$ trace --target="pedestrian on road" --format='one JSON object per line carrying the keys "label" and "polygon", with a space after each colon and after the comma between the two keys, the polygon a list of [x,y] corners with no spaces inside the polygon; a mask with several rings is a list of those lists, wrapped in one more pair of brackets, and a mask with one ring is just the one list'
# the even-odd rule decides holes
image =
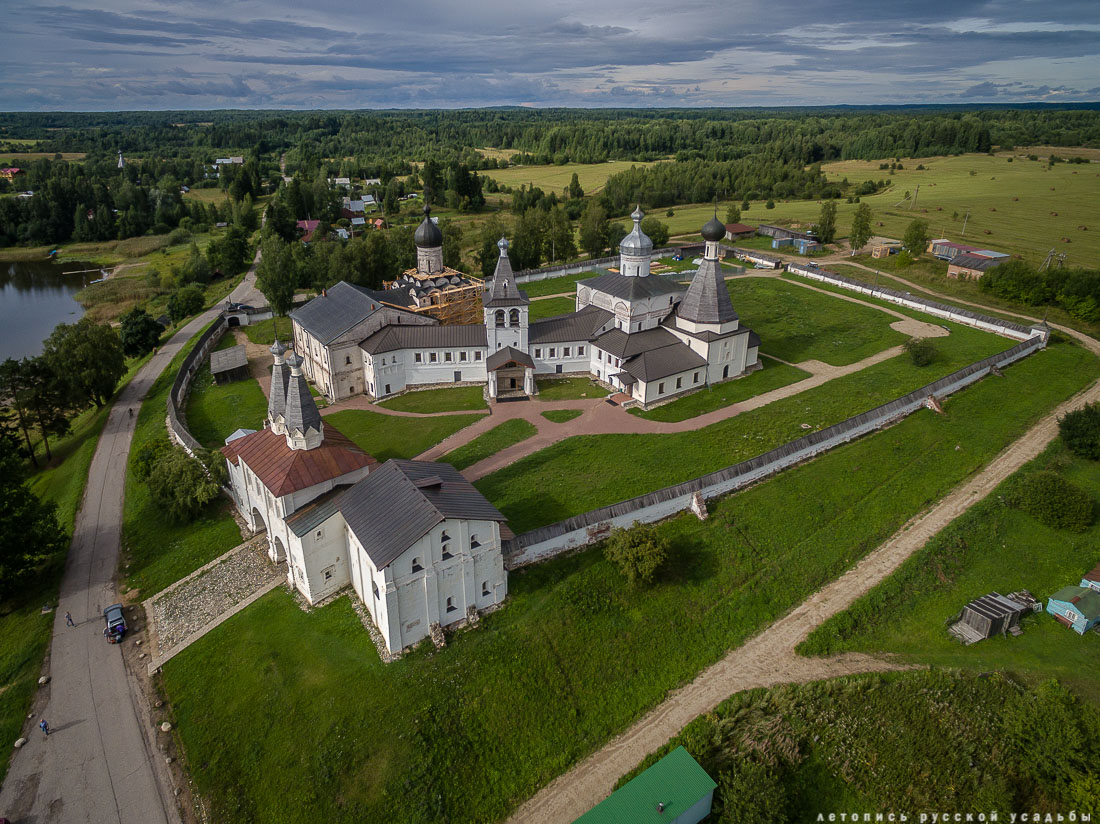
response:
{"label": "pedestrian on road", "polygon": [[50,734],[50,730],[49,725],[45,719],[41,719],[39,723],[39,727],[43,732],[46,737]]}
{"label": "pedestrian on road", "polygon": [[71,627],[75,627],[75,624],[73,620],[70,612],[66,612],[65,617],[66,622],[67,626]]}
{"label": "pedestrian on road", "polygon": [[134,417],[133,416],[133,410],[132,408],[128,408],[128,413],[130,418]]}

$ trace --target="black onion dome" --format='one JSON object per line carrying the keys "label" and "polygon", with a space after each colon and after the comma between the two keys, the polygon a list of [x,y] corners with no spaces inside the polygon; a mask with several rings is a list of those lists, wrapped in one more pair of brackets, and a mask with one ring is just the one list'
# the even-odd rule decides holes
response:
{"label": "black onion dome", "polygon": [[725,225],[715,216],[703,226],[701,233],[704,240],[711,242],[717,242],[725,238],[726,231]]}
{"label": "black onion dome", "polygon": [[441,230],[430,218],[430,205],[426,204],[423,209],[424,219],[417,228],[414,234],[414,242],[417,247],[424,248],[442,247],[443,237]]}

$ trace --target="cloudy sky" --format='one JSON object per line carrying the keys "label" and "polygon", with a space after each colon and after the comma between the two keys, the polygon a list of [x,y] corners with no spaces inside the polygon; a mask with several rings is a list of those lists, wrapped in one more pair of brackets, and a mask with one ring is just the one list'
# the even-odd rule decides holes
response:
{"label": "cloudy sky", "polygon": [[285,0],[42,0],[4,0],[5,31],[0,57],[0,110],[104,110],[127,109],[460,107],[500,105],[635,106],[716,106],[1100,100],[1100,0],[683,0],[670,2],[605,0],[489,0],[438,2],[403,0],[289,2]]}

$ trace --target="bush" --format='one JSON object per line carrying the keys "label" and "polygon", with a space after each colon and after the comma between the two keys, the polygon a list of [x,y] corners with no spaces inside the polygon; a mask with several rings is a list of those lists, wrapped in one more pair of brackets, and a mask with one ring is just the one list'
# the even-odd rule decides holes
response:
{"label": "bush", "polygon": [[177,290],[171,294],[167,303],[167,312],[174,323],[178,323],[187,317],[202,310],[204,302],[204,294],[201,288],[194,283]]}
{"label": "bush", "polygon": [[190,457],[181,447],[169,446],[157,456],[146,482],[150,492],[168,518],[178,523],[186,523],[198,516],[206,505],[219,495],[220,488],[217,482],[209,476],[201,463]]}
{"label": "bush", "polygon": [[1065,529],[1076,532],[1083,532],[1093,523],[1095,504],[1091,496],[1053,471],[1037,471],[1022,476],[1010,491],[1008,497],[1009,504],[1023,511],[1043,524],[1054,529]]}
{"label": "bush", "polygon": [[784,824],[788,819],[786,796],[778,776],[773,768],[749,758],[737,758],[731,769],[719,775],[717,793],[720,811],[717,820],[721,824]]}
{"label": "bush", "polygon": [[1059,430],[1061,438],[1069,450],[1077,456],[1091,460],[1100,460],[1100,403],[1091,403],[1080,409],[1069,412],[1059,420]]}
{"label": "bush", "polygon": [[604,550],[605,557],[618,568],[631,584],[649,584],[667,559],[669,552],[669,541],[662,536],[654,525],[636,523],[628,529],[615,529],[607,541]]}
{"label": "bush", "polygon": [[918,367],[923,367],[929,365],[936,359],[937,351],[931,340],[924,338],[912,338],[904,344],[904,348],[909,354],[914,365]]}

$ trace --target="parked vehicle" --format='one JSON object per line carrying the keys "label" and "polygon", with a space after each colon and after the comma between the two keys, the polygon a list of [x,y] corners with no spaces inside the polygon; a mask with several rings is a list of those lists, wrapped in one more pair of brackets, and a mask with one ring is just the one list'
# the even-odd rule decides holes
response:
{"label": "parked vehicle", "polygon": [[127,630],[122,604],[114,604],[104,609],[105,626],[104,635],[111,644],[120,643],[124,636]]}

